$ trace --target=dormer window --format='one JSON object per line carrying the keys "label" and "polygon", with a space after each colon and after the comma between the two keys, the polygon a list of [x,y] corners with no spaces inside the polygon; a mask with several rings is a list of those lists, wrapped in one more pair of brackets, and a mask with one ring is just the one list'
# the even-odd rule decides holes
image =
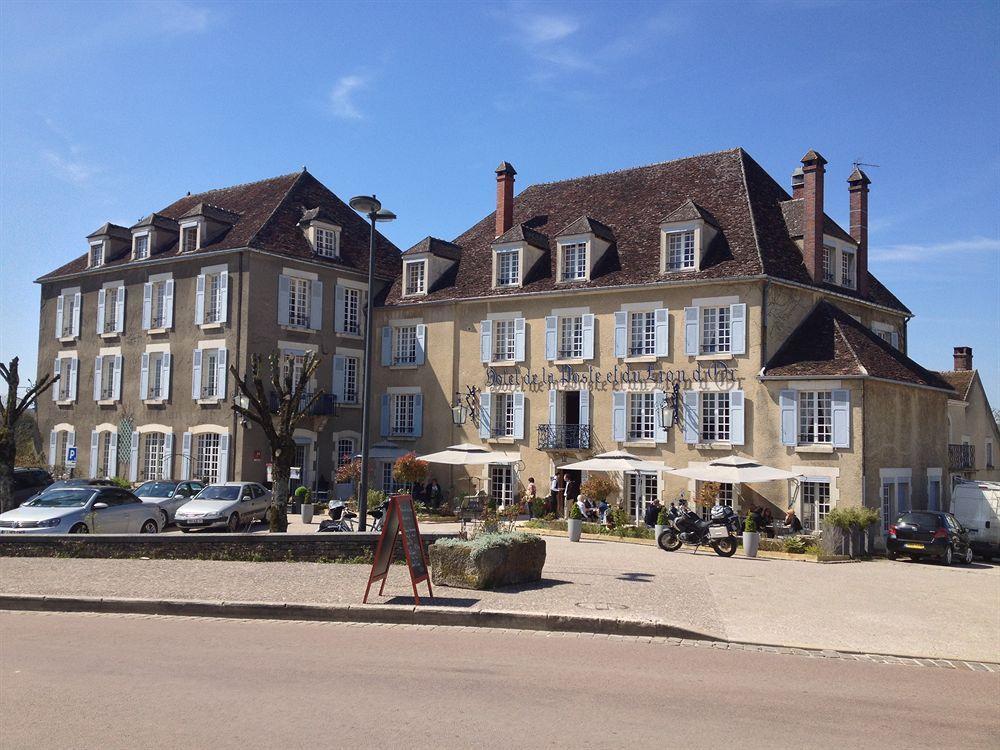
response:
{"label": "dormer window", "polygon": [[562,256],[562,281],[572,281],[585,280],[587,276],[587,242],[560,244]]}
{"label": "dormer window", "polygon": [[496,252],[496,286],[500,287],[507,286],[516,286],[520,284],[520,250],[517,248],[501,250]]}
{"label": "dormer window", "polygon": [[835,248],[828,246],[824,246],[823,255],[823,280],[827,283],[835,283],[834,259],[835,253]]}
{"label": "dormer window", "polygon": [[421,260],[419,261],[408,261],[404,264],[405,268],[404,279],[404,296],[426,294],[426,261]]}
{"label": "dormer window", "polygon": [[317,254],[326,257],[337,257],[339,253],[338,246],[338,233],[334,230],[322,227],[315,227],[315,249]]}
{"label": "dormer window", "polygon": [[181,252],[192,252],[198,249],[198,224],[181,227],[180,242],[180,246]]}
{"label": "dormer window", "polygon": [[94,268],[102,266],[104,263],[104,242],[98,242],[90,244],[90,267]]}
{"label": "dormer window", "polygon": [[133,239],[133,260],[141,260],[149,258],[149,234],[136,234]]}
{"label": "dormer window", "polygon": [[856,256],[855,251],[844,249],[841,254],[841,282],[843,286],[853,289],[856,287]]}
{"label": "dormer window", "polygon": [[696,269],[695,236],[694,229],[667,232],[667,269],[671,271],[692,270]]}

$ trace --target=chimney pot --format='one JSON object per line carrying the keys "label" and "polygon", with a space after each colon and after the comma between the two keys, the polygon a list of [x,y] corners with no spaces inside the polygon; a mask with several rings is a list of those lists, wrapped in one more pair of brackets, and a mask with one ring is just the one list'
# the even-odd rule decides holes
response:
{"label": "chimney pot", "polygon": [[965,346],[955,346],[953,355],[955,371],[971,371],[973,368],[973,352],[971,347]]}
{"label": "chimney pot", "polygon": [[814,282],[819,283],[823,282],[823,271],[822,262],[824,250],[823,244],[824,226],[824,166],[827,162],[817,151],[809,150],[802,159],[803,181],[802,199],[804,199],[803,212],[803,258],[807,269]]}
{"label": "chimney pot", "polygon": [[506,161],[502,161],[495,171],[497,180],[497,200],[495,236],[499,237],[512,227],[513,220],[513,197],[514,179],[516,172],[512,165]]}
{"label": "chimney pot", "polygon": [[804,181],[804,173],[802,167],[797,167],[792,173],[791,177],[792,199],[799,199],[803,197]]}

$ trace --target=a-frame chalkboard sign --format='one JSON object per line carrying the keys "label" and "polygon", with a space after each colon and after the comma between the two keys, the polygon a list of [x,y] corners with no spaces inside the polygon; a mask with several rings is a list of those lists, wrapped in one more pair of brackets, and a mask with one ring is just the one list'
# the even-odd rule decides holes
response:
{"label": "a-frame chalkboard sign", "polygon": [[383,592],[385,583],[390,567],[397,536],[402,535],[402,542],[413,589],[415,605],[420,603],[417,584],[426,581],[430,598],[434,599],[429,573],[428,564],[418,526],[411,495],[395,495],[390,497],[383,521],[383,524],[363,602],[366,604],[370,589],[374,582],[381,580],[379,595]]}

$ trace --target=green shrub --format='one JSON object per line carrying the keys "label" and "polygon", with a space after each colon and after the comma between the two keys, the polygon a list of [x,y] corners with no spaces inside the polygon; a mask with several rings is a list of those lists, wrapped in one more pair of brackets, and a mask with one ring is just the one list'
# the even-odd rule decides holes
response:
{"label": "green shrub", "polygon": [[749,533],[753,533],[757,532],[756,524],[753,515],[748,515],[746,519],[744,528],[744,532]]}
{"label": "green shrub", "polygon": [[579,507],[576,503],[571,503],[569,511],[569,519],[574,520],[582,520],[584,517],[582,512]]}
{"label": "green shrub", "polygon": [[669,524],[669,516],[668,509],[664,507],[660,509],[657,518],[657,524],[665,526]]}
{"label": "green shrub", "polygon": [[632,520],[625,508],[615,505],[610,511],[608,515],[608,520],[611,527],[616,529],[622,527],[631,525]]}
{"label": "green shrub", "polygon": [[120,476],[116,476],[110,480],[115,486],[126,490],[131,489],[132,485],[128,480]]}
{"label": "green shrub", "polygon": [[506,546],[510,546],[514,544],[537,539],[535,535],[523,532],[507,532],[505,533],[493,533],[481,534],[470,540],[463,540],[455,538],[445,538],[437,540],[434,544],[446,547],[454,547],[463,546],[471,549],[470,557],[474,560],[478,556],[487,550]]}
{"label": "green shrub", "polygon": [[369,489],[367,503],[369,510],[374,509],[386,501],[388,497],[387,494],[379,490]]}
{"label": "green shrub", "polygon": [[535,518],[540,518],[544,515],[546,506],[546,499],[536,498],[530,502],[531,508],[531,515]]}
{"label": "green shrub", "polygon": [[801,536],[789,536],[784,539],[782,543],[782,551],[789,553],[800,554],[805,553],[807,546],[806,542]]}

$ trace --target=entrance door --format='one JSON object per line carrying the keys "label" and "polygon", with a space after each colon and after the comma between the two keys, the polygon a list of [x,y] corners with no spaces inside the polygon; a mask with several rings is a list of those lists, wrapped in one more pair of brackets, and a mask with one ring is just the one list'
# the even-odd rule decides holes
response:
{"label": "entrance door", "polygon": [[564,421],[566,433],[565,436],[565,446],[569,449],[575,449],[580,447],[579,435],[580,413],[580,393],[577,391],[566,391],[564,394]]}

